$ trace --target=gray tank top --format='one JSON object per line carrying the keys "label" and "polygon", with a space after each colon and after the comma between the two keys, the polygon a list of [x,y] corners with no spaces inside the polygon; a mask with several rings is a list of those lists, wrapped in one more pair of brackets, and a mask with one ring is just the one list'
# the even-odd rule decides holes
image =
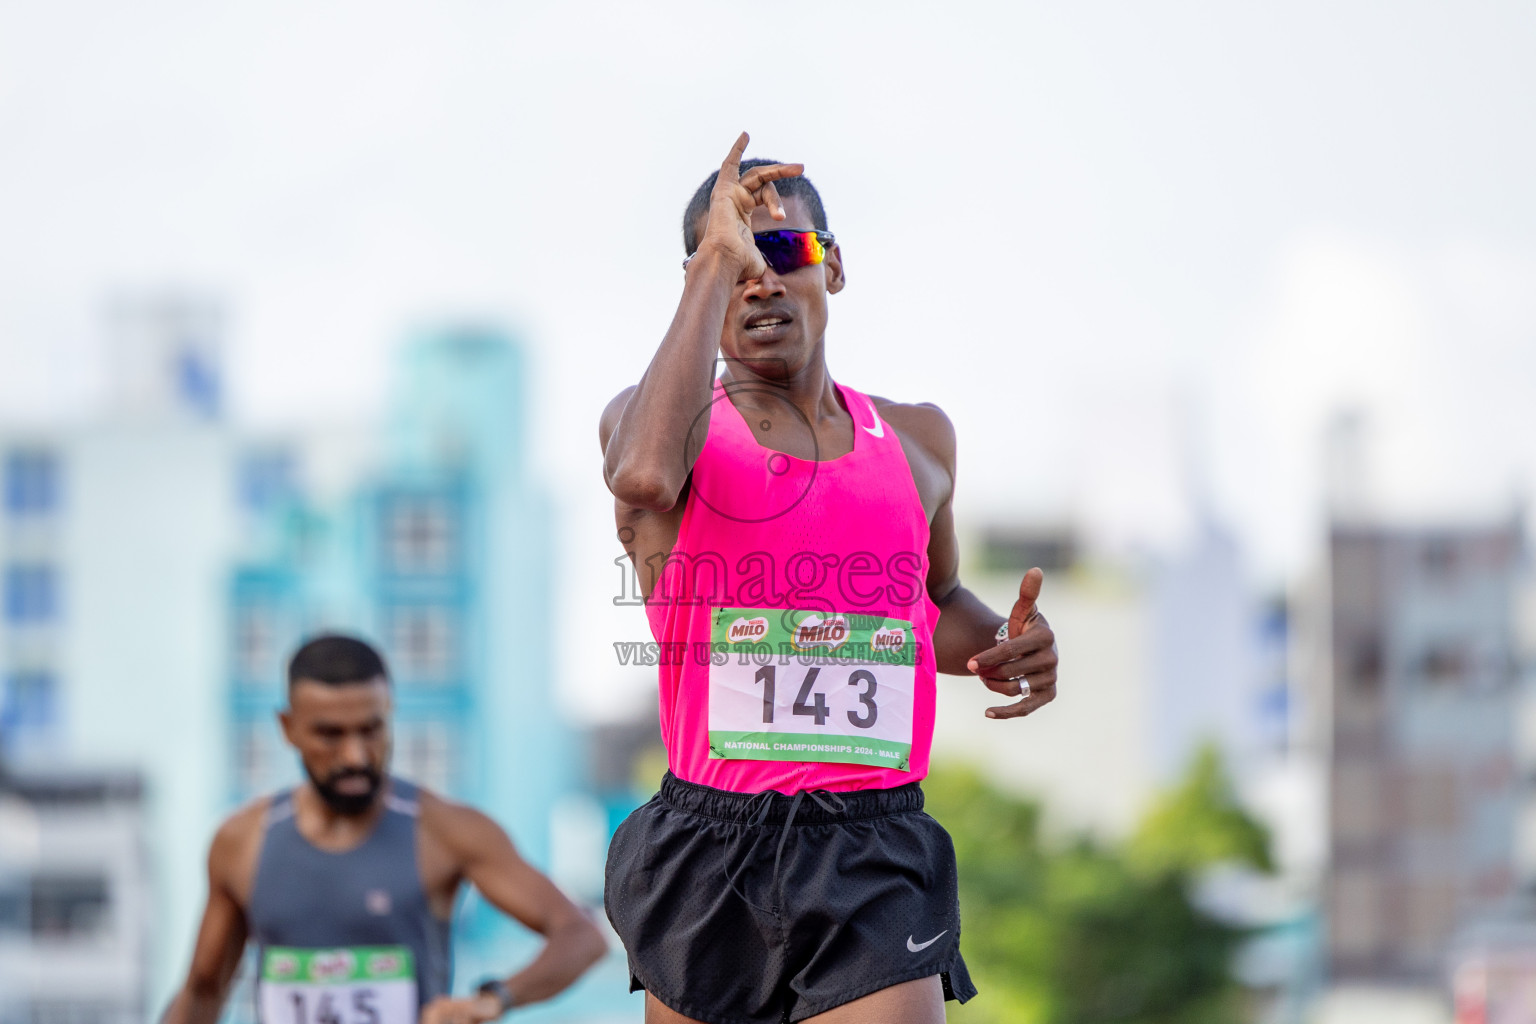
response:
{"label": "gray tank top", "polygon": [[[316,976],[337,976],[339,961],[360,980],[381,963],[385,969],[378,977],[399,977],[398,963],[405,959],[389,950],[408,949],[415,981],[417,1009],[449,990],[451,970],[449,922],[434,915],[421,881],[417,859],[418,794],[414,785],[390,776],[384,796],[385,809],[368,838],[352,850],[337,853],[317,849],[297,831],[291,790],[275,795],[269,807],[257,870],[246,914],[251,937],[258,946],[258,1007],[276,1007],[279,1001],[262,997],[262,986],[275,987],[293,974],[308,975],[312,950],[329,959],[315,967]],[[360,1012],[349,1014],[303,1012],[303,999],[289,994],[298,1009],[260,1014],[265,1024],[384,1024],[369,997],[351,992]]]}

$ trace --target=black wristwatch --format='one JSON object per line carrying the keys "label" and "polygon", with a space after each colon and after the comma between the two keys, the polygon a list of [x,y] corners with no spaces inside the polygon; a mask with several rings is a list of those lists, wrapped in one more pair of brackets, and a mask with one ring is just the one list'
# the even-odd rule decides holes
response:
{"label": "black wristwatch", "polygon": [[517,1005],[516,998],[504,981],[500,979],[491,978],[481,982],[476,989],[477,994],[494,996],[498,1000],[502,1014],[506,1013]]}

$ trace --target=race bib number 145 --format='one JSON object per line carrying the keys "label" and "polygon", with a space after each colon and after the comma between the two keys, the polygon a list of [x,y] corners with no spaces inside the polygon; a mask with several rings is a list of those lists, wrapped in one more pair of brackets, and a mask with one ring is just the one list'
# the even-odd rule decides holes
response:
{"label": "race bib number 145", "polygon": [[415,1024],[418,1014],[417,991],[412,954],[406,946],[321,948],[315,949],[268,947],[263,951],[259,992],[261,1024]]}
{"label": "race bib number 145", "polygon": [[855,763],[906,770],[911,749],[917,650],[912,624],[906,620],[783,609],[713,608],[712,615],[712,657],[709,675],[709,741],[711,758]]}

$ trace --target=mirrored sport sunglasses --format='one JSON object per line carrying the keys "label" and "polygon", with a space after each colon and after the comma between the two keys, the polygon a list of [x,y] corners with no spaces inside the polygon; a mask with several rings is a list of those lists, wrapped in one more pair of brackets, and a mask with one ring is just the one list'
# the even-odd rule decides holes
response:
{"label": "mirrored sport sunglasses", "polygon": [[[753,234],[754,240],[766,263],[778,274],[785,274],[798,269],[823,263],[827,251],[835,242],[835,236],[831,232],[819,231],[775,230]],[[690,256],[682,262],[685,268],[694,256]]]}
{"label": "mirrored sport sunglasses", "polygon": [[824,261],[827,250],[835,243],[835,237],[831,232],[814,231],[774,230],[754,234],[754,241],[768,264],[777,274],[783,274],[808,266],[820,265]]}

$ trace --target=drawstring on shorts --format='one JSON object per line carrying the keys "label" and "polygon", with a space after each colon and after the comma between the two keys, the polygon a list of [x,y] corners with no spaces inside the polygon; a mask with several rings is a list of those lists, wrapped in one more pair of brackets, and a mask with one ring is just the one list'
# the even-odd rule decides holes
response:
{"label": "drawstring on shorts", "polygon": [[[721,868],[731,890],[747,904],[780,918],[779,881],[783,853],[798,811],[804,799],[809,797],[824,810],[830,813],[842,813],[847,809],[846,801],[835,793],[825,789],[799,790],[789,797],[790,803],[776,848],[769,891],[773,906],[764,907],[749,898],[736,884],[763,837],[754,838],[734,876],[729,862]],[[746,824],[750,828],[757,828],[765,823],[774,806],[775,798],[784,795],[770,789],[752,797],[753,814]]]}

